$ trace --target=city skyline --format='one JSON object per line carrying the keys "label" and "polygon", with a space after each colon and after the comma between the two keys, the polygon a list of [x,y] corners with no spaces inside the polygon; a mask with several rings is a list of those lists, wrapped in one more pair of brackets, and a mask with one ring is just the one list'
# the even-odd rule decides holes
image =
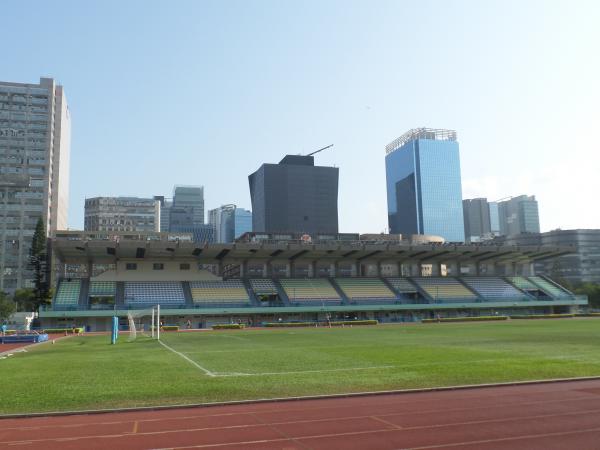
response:
{"label": "city skyline", "polygon": [[[204,185],[207,210],[229,202],[250,209],[246,175],[261,162],[276,163],[282,153],[308,153],[329,143],[336,143],[332,151],[317,156],[317,164],[340,167],[339,223],[341,232],[381,232],[387,228],[383,146],[406,129],[423,126],[456,129],[460,137],[463,198],[486,197],[492,200],[524,194],[537,196],[542,231],[558,228],[600,228],[600,211],[588,208],[600,186],[594,174],[594,119],[598,114],[600,65],[593,47],[600,37],[595,25],[600,17],[600,5],[583,1],[577,9],[560,2],[500,2],[484,5],[462,2],[452,6],[427,2],[415,6],[383,1],[375,8],[363,3],[307,3],[303,9],[267,2],[257,6],[180,3],[180,9],[148,1],[143,24],[135,20],[140,3],[107,2],[85,5],[59,2],[27,10],[31,33],[19,40],[9,39],[18,33],[18,23],[8,22],[0,33],[10,43],[5,56],[15,63],[3,68],[2,80],[34,83],[41,76],[52,76],[65,87],[73,114],[73,136],[69,228],[82,229],[84,197],[102,196],[150,196],[169,191],[174,184]],[[6,15],[17,17],[25,11],[21,4],[6,5]]]}

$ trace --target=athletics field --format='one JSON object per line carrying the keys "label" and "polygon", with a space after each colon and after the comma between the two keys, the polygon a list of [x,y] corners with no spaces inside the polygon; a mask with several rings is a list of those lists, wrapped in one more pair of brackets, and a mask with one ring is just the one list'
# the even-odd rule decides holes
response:
{"label": "athletics field", "polygon": [[419,388],[600,375],[600,319],[530,320],[497,322],[394,325],[335,328],[297,328],[175,332],[161,333],[161,343],[139,333],[135,341],[127,343],[127,334],[121,335],[118,344],[111,347],[108,335],[74,336],[36,346],[0,361],[0,414],[168,405]]}

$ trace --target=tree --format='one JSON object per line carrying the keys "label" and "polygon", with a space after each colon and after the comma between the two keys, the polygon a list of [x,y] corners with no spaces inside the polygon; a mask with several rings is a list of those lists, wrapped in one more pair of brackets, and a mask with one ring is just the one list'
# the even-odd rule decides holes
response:
{"label": "tree", "polygon": [[50,299],[49,294],[49,282],[47,244],[46,230],[42,218],[39,218],[35,230],[32,241],[29,258],[29,267],[34,273],[33,305],[33,310],[37,312],[40,306],[48,304]]}
{"label": "tree", "polygon": [[36,303],[35,302],[35,293],[33,289],[29,288],[24,288],[22,289],[17,289],[13,297],[15,303],[20,311],[34,311]]}
{"label": "tree", "polygon": [[0,292],[0,323],[6,322],[15,311],[15,303],[9,299],[8,295],[3,292]]}
{"label": "tree", "polygon": [[584,283],[584,284],[574,289],[574,293],[579,294],[586,295],[588,296],[589,306],[592,308],[600,308],[600,284],[594,283]]}

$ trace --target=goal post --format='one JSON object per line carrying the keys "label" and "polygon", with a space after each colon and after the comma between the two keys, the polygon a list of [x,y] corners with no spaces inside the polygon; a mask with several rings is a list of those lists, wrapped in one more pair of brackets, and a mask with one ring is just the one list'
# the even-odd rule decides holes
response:
{"label": "goal post", "polygon": [[148,338],[148,330],[150,339],[160,339],[161,324],[160,305],[157,305],[147,309],[135,310],[129,310],[127,314],[127,320],[129,331],[128,343],[136,340],[140,331]]}
{"label": "goal post", "polygon": [[[131,342],[137,339],[139,333],[147,333],[147,327],[149,324],[151,334],[152,336],[154,333],[154,308],[149,309],[137,310],[132,310],[128,311],[127,318],[129,333],[128,342]],[[149,319],[152,321],[148,324]]]}

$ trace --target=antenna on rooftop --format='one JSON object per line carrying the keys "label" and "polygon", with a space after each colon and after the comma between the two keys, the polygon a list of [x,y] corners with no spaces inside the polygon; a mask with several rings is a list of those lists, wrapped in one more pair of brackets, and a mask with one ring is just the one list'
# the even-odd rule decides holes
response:
{"label": "antenna on rooftop", "polygon": [[333,144],[326,146],[315,151],[306,155],[307,156],[311,156],[322,151],[327,149],[333,147],[334,144]]}

